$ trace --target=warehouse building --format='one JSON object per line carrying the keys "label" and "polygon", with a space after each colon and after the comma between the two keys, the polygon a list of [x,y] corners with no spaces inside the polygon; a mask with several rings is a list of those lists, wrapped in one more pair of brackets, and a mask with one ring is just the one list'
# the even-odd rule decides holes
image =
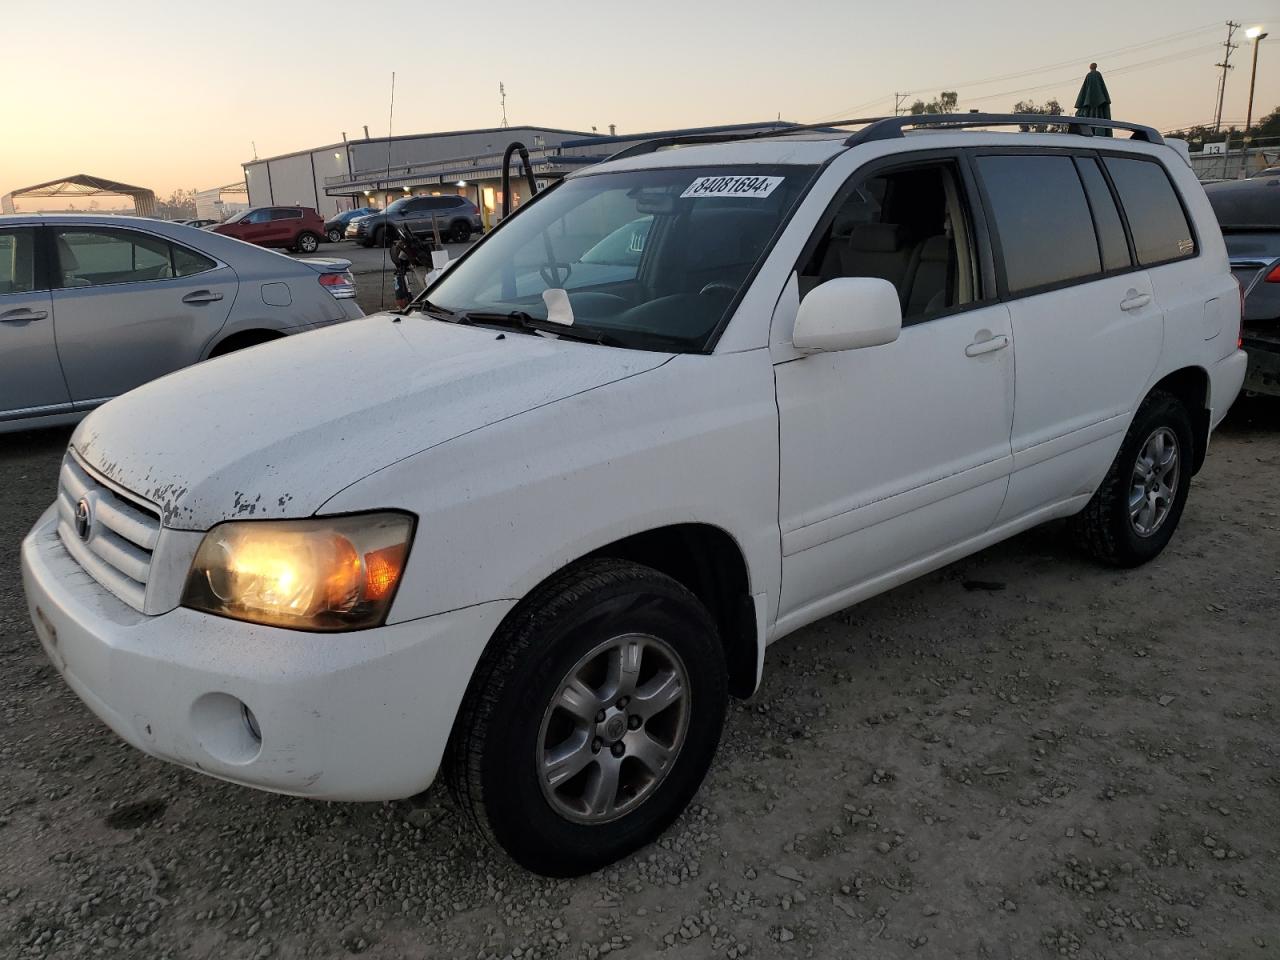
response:
{"label": "warehouse building", "polygon": [[[243,164],[250,206],[283,204],[315,207],[325,218],[339,211],[364,206],[383,207],[404,196],[455,194],[467,197],[478,206],[487,225],[492,223],[504,203],[501,186],[503,152],[511,141],[519,141],[527,147],[534,174],[540,188],[578,168],[598,162],[634,144],[658,138],[764,131],[789,127],[791,122],[777,121],[667,130],[607,136],[546,127],[528,126],[421,134],[344,142]],[[529,191],[514,159],[512,165],[512,207],[528,199]]]}
{"label": "warehouse building", "polygon": [[362,185],[386,181],[388,169],[400,173],[410,172],[423,165],[451,159],[502,150],[513,139],[538,148],[570,139],[579,139],[590,134],[542,127],[525,126],[433,133],[346,141],[243,163],[249,206],[294,205],[313,207],[326,217],[360,205],[384,206],[389,192]]}

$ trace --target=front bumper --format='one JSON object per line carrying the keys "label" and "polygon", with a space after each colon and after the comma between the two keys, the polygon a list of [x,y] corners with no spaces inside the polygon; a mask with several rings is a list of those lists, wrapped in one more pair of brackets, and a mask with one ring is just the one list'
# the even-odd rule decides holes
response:
{"label": "front bumper", "polygon": [[[435,778],[458,707],[482,650],[512,602],[498,601],[439,615],[351,633],[317,634],[253,625],[180,608],[156,617],[138,613],[101,588],[66,552],[56,534],[56,510],[48,510],[22,543],[22,574],[29,610],[37,635],[54,666],[92,711],[123,739],[146,753],[232,782],[276,792],[333,800],[380,800],[401,798],[423,791]],[[250,709],[261,734],[255,738],[243,709]]]}

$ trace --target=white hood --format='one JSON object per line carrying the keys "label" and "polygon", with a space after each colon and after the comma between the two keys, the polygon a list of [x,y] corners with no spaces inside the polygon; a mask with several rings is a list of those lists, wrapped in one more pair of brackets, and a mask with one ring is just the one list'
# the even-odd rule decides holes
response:
{"label": "white hood", "polygon": [[93,412],[74,432],[71,445],[92,466],[109,479],[159,506],[165,526],[201,531],[224,519],[308,517],[339,490],[392,463],[505,418],[661,366],[671,355],[612,348],[484,328],[457,326],[417,315],[401,318],[383,314],[270,343],[179,371],[122,396]]}

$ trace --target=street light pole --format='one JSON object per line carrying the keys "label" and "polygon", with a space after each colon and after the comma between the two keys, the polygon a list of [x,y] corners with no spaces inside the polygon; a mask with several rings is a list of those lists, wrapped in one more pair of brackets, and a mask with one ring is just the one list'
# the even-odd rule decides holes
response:
{"label": "street light pole", "polygon": [[1244,132],[1246,137],[1251,126],[1257,63],[1259,42],[1268,36],[1267,32],[1262,31],[1260,27],[1252,27],[1246,33],[1246,37],[1253,40],[1253,51],[1251,77],[1249,93],[1246,124]]}

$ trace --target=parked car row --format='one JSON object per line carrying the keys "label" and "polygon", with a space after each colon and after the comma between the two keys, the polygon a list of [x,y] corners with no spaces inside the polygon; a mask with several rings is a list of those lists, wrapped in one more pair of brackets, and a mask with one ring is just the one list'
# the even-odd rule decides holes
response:
{"label": "parked car row", "polygon": [[1243,311],[1242,343],[1249,356],[1249,366],[1244,388],[1252,393],[1280,396],[1280,167],[1273,173],[1264,172],[1252,178],[1206,185],[1205,190],[1223,233],[1232,269],[1241,287]]}
{"label": "parked car row", "polygon": [[[1214,432],[1241,388],[1248,358],[1238,349],[1241,297],[1213,211],[1187,162],[1152,129],[1099,120],[1133,137],[956,130],[952,117],[900,117],[847,131],[634,151],[577,174],[498,227],[402,311],[259,347],[149,384],[93,412],[71,436],[54,501],[22,544],[22,573],[32,622],[51,663],[100,718],[134,747],[196,771],[270,791],[340,801],[411,797],[443,775],[480,831],[530,869],[558,876],[592,871],[658,837],[693,799],[717,749],[730,696],[750,697],[762,679],[766,645],[828,615],[1044,522],[1063,517],[1085,551],[1118,568],[1152,561],[1171,541]],[[376,244],[388,228],[436,208],[409,198],[384,214],[352,220],[346,233]],[[168,236],[158,267],[180,276],[146,282],[214,290],[205,273],[188,276],[184,234]],[[60,257],[39,311],[81,293]],[[242,246],[199,253],[229,260]]]}
{"label": "parked car row", "polygon": [[72,422],[112,398],[179,368],[265,341],[361,317],[349,261],[341,259],[296,260],[214,233],[154,219],[83,215],[12,215],[0,217],[0,432]]}

